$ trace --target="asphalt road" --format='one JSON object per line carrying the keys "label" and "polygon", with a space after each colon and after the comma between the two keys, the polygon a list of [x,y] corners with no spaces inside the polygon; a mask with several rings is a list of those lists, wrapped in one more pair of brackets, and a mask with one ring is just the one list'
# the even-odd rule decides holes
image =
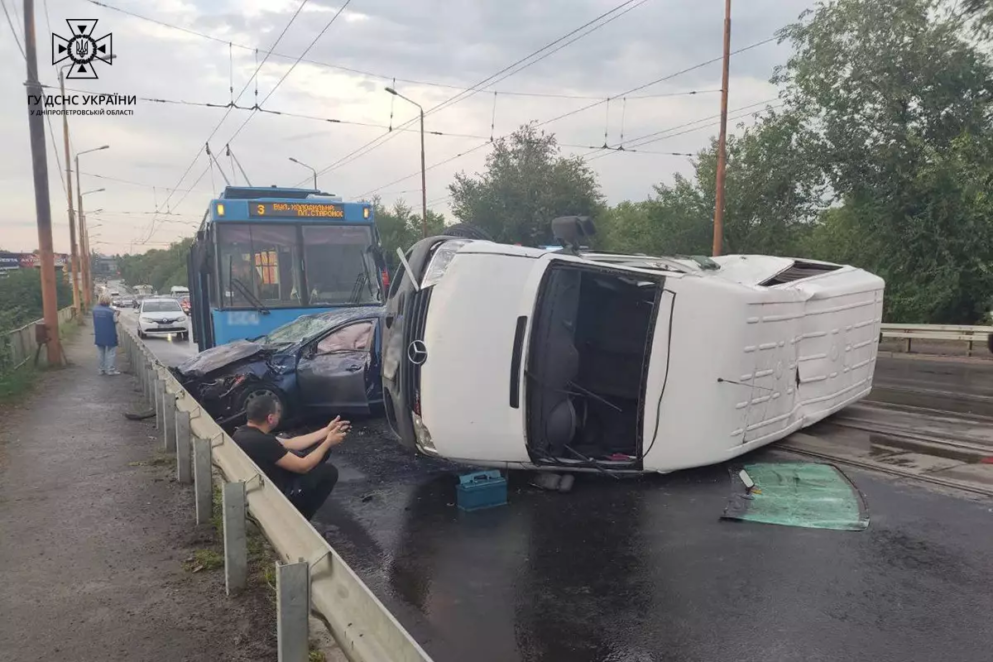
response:
{"label": "asphalt road", "polygon": [[[197,353],[197,346],[192,340],[184,341],[174,336],[168,337],[149,337],[146,341],[160,361],[169,366],[178,365]],[[132,330],[136,330],[138,314],[136,310],[129,308],[121,310],[120,323]],[[120,292],[123,297],[134,295],[121,281],[108,281],[109,289],[115,289]]]}
{"label": "asphalt road", "polygon": [[[456,475],[471,469],[408,454],[391,440],[382,420],[357,421],[354,434],[334,454],[342,479],[316,520],[331,542],[436,661],[489,660],[641,662],[671,660],[929,662],[938,659],[987,662],[993,641],[987,618],[993,611],[993,504],[862,471],[845,470],[867,499],[871,522],[864,532],[840,532],[723,521],[719,519],[732,489],[727,466],[619,481],[596,475],[579,477],[572,494],[545,493],[529,486],[530,473],[511,474],[508,506],[467,515],[454,507]],[[881,392],[942,390],[953,401],[986,396],[988,367],[955,360],[925,361],[881,357],[876,377]],[[194,353],[195,345],[154,339],[148,345],[167,364]],[[781,452],[766,450],[744,458],[745,462],[783,459]]]}

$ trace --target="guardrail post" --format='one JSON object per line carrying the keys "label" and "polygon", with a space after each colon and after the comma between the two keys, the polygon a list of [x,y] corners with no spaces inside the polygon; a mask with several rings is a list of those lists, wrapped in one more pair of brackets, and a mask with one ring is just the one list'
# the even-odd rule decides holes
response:
{"label": "guardrail post", "polygon": [[223,484],[222,502],[223,506],[223,530],[226,590],[229,596],[237,593],[245,588],[247,581],[246,498],[246,487],[244,482],[233,482]]}
{"label": "guardrail post", "polygon": [[277,645],[279,662],[307,662],[309,653],[309,623],[310,597],[309,564],[304,562],[282,565],[276,562],[277,619]]}
{"label": "guardrail post", "polygon": [[153,366],[147,358],[144,358],[146,389],[146,399],[150,407],[155,405],[155,398],[154,377]]}
{"label": "guardrail post", "polygon": [[196,513],[196,524],[201,525],[211,522],[213,500],[211,466],[211,440],[193,437],[193,468],[195,491]]}
{"label": "guardrail post", "polygon": [[175,452],[176,448],[176,438],[175,434],[176,426],[176,414],[177,412],[175,395],[170,393],[164,381],[162,382],[163,410],[162,424],[163,438],[163,448],[165,452]]}
{"label": "guardrail post", "polygon": [[972,356],[973,348],[973,340],[969,340],[968,343],[967,356],[971,357]]}
{"label": "guardrail post", "polygon": [[907,353],[911,353],[911,347],[912,339],[907,337],[906,341],[907,345],[907,350],[906,348]]}
{"label": "guardrail post", "polygon": [[163,426],[163,396],[164,386],[162,381],[157,375],[153,373],[153,392],[155,411],[155,428],[161,430]]}
{"label": "guardrail post", "polygon": [[192,483],[191,462],[191,426],[190,413],[177,408],[175,415],[175,443],[177,462],[177,481],[186,484]]}

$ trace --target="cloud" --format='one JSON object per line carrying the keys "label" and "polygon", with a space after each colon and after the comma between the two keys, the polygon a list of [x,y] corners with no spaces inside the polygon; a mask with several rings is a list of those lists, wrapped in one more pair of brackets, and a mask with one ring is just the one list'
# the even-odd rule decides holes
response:
{"label": "cloud", "polygon": [[[171,211],[189,215],[187,224],[161,223],[150,241],[167,242],[187,235],[224,179],[200,152],[207,138],[217,154],[244,123],[231,147],[255,185],[296,184],[310,177],[307,171],[288,161],[291,156],[321,168],[334,163],[378,137],[383,146],[321,175],[321,187],[347,197],[379,189],[385,200],[418,198],[419,134],[396,128],[417,118],[417,108],[382,91],[389,83],[430,110],[461,91],[484,79],[614,6],[618,0],[508,0],[502,3],[454,3],[443,0],[355,0],[305,57],[372,75],[301,61],[265,104],[266,109],[360,123],[364,126],[198,106],[140,102],[133,117],[70,117],[70,129],[75,150],[110,143],[111,150],[83,156],[81,171],[134,183],[126,183],[82,175],[83,189],[107,188],[86,202],[113,211],[153,211],[189,167],[181,187],[168,201]],[[52,0],[35,6],[39,67],[44,84],[55,84],[57,77],[46,49],[52,30],[65,32],[65,18],[99,18],[98,31],[113,31],[116,62],[99,69],[99,81],[70,81],[73,89],[224,105],[245,89],[238,103],[249,107],[267,96],[341,5],[331,0],[310,0],[255,80],[256,58],[253,48],[270,49],[300,4],[299,0],[168,0],[152,4],[130,0],[106,0],[109,4],[214,37],[210,40],[74,0]],[[488,137],[504,135],[529,120],[544,121],[595,102],[591,100],[518,96],[510,91],[607,98],[721,55],[722,3],[693,0],[651,0],[515,75],[426,118],[428,131],[478,137],[429,136],[428,165],[466,154],[428,171],[428,200],[443,198],[456,171],[476,172],[484,166]],[[648,87],[625,101],[613,100],[546,125],[566,145],[594,145],[628,139],[708,117],[718,112],[718,94],[633,98],[638,96],[720,88],[720,66],[715,63]],[[24,63],[8,34],[0,42],[0,57],[17,65],[0,69],[0,84],[16,102],[0,107],[0,135],[6,150],[0,165],[0,233],[4,247],[32,250],[37,244],[30,150],[23,96]],[[657,183],[689,170],[688,159],[655,154],[613,154],[591,161],[609,201],[645,198]],[[776,96],[766,81],[788,54],[787,47],[772,43],[733,58],[730,106],[734,108]],[[754,0],[734,6],[733,48],[766,39],[812,4],[812,0]],[[50,194],[56,249],[68,249],[66,202],[52,143],[62,159],[61,117],[45,123]],[[148,235],[150,215],[106,213],[102,225],[102,250],[120,253]],[[703,129],[651,144],[652,151],[694,152],[707,144],[717,128],[704,124]],[[226,176],[234,179],[230,159],[218,157]],[[564,147],[565,153],[590,154],[581,147]]]}

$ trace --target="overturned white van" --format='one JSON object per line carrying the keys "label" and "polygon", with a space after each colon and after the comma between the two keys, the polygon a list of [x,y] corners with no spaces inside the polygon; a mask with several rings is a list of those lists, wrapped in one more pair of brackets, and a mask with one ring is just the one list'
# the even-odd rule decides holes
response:
{"label": "overturned white van", "polygon": [[406,254],[404,266],[394,279],[387,306],[383,367],[385,408],[390,425],[404,444],[423,453],[477,465],[504,468],[665,472],[723,461],[786,436],[865,396],[870,391],[877,350],[884,284],[881,278],[857,268],[808,260],[739,254],[715,258],[675,258],[543,250],[449,237],[434,237],[419,242]]}

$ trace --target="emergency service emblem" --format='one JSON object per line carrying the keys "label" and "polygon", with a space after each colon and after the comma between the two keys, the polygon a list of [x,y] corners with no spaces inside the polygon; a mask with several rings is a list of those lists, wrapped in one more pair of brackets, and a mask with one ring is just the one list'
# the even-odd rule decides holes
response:
{"label": "emergency service emblem", "polygon": [[56,65],[68,59],[70,64],[66,78],[71,79],[98,79],[94,64],[96,60],[112,65],[113,53],[111,32],[99,38],[93,37],[98,19],[66,19],[72,36],[68,39],[53,33],[52,38],[52,64]]}

